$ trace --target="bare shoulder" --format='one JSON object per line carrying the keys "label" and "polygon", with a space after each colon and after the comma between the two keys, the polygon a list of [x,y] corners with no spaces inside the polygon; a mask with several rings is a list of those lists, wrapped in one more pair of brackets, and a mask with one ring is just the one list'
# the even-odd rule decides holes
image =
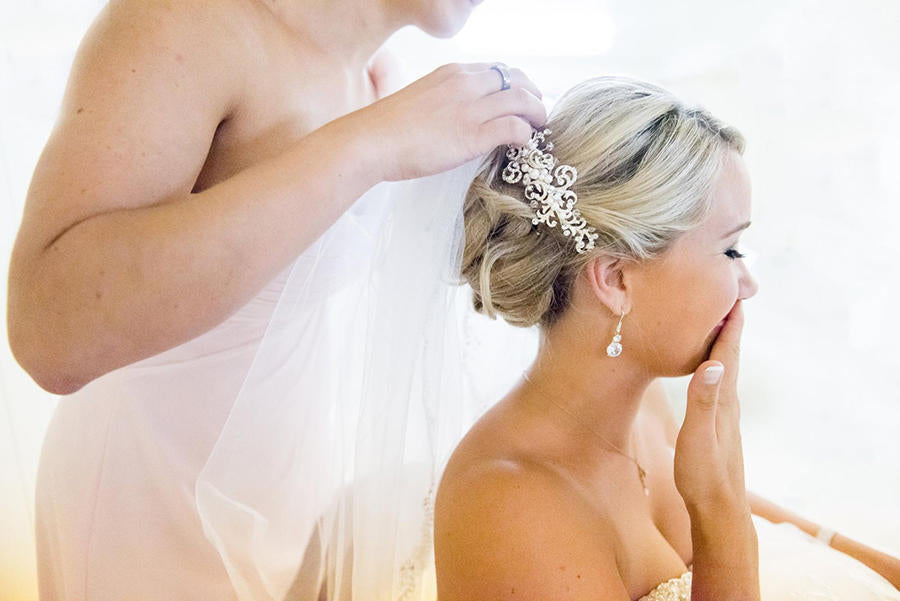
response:
{"label": "bare shoulder", "polygon": [[617,569],[615,531],[555,470],[527,460],[494,458],[470,463],[465,467],[447,473],[439,488],[435,510],[435,556],[439,599],[443,601],[468,601],[478,599],[538,600],[543,599],[630,599]]}
{"label": "bare shoulder", "polygon": [[108,32],[125,30],[144,39],[155,39],[160,42],[174,42],[180,45],[195,42],[196,49],[207,48],[211,51],[226,51],[230,45],[235,51],[232,57],[237,57],[260,42],[260,31],[256,25],[263,22],[264,11],[257,4],[248,0],[113,0],[104,7],[94,23],[94,28],[104,28]]}
{"label": "bare shoulder", "polygon": [[[179,89],[193,90],[202,88],[212,107],[225,114],[235,102],[254,63],[262,56],[264,31],[260,9],[247,0],[113,0],[103,8],[82,40],[73,67],[65,100],[102,100],[103,94],[89,94],[98,85],[118,92],[122,88],[140,91],[149,86],[168,84],[170,95],[177,96]],[[146,102],[159,104],[164,98],[148,98]]]}
{"label": "bare shoulder", "polygon": [[188,195],[203,165],[217,127],[239,103],[257,44],[247,15],[252,10],[244,0],[113,0],[103,8],[82,40],[72,65],[58,119],[35,170],[13,263],[26,262],[57,239],[69,227],[92,216],[117,209],[137,208]]}

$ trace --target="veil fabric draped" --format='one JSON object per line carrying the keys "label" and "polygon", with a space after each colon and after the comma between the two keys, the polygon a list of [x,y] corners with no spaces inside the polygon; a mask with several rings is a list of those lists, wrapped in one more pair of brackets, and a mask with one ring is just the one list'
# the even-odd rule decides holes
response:
{"label": "veil fabric draped", "polygon": [[240,599],[416,600],[435,599],[432,538],[433,503],[442,468],[457,443],[482,412],[508,389],[534,355],[538,338],[535,330],[521,330],[473,313],[470,288],[459,285],[459,268],[464,242],[463,199],[482,159],[476,159],[444,174],[402,182],[384,182],[372,188],[293,264],[278,304],[227,421],[196,484],[196,502],[206,536],[216,546]]}

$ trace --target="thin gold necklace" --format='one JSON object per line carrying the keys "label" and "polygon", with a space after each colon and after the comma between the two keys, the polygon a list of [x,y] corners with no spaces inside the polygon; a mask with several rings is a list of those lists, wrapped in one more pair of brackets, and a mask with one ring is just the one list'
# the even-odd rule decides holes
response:
{"label": "thin gold necklace", "polygon": [[523,376],[526,381],[539,391],[541,395],[572,418],[575,422],[588,430],[620,454],[633,462],[637,468],[638,473],[645,496],[649,496],[649,489],[646,483],[646,472],[640,465],[635,458],[622,451],[617,446],[583,422],[569,410],[555,401],[552,396],[545,393],[543,389],[529,378],[526,372],[523,372]]}

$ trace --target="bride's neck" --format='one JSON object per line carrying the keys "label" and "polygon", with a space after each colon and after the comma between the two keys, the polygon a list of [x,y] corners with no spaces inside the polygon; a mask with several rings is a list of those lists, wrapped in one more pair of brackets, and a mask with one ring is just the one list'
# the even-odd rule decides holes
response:
{"label": "bride's neck", "polygon": [[597,436],[602,437],[629,455],[633,450],[632,434],[645,391],[653,379],[641,365],[629,359],[627,347],[619,357],[608,357],[605,351],[607,341],[594,339],[582,328],[559,324],[549,331],[542,333],[538,354],[532,366],[527,372],[526,393],[543,409],[561,421],[569,420],[572,426],[573,444],[583,444],[586,448],[608,453],[609,449],[597,444]]}

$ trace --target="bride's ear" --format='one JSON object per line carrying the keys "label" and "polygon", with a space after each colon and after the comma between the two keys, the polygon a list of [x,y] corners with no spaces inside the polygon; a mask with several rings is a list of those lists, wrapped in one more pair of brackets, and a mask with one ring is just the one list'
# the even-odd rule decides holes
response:
{"label": "bride's ear", "polygon": [[612,315],[619,316],[623,311],[627,314],[630,310],[630,292],[627,285],[627,279],[624,268],[624,261],[618,258],[606,256],[599,256],[585,265],[583,272],[588,284],[588,288],[595,298],[607,307]]}

